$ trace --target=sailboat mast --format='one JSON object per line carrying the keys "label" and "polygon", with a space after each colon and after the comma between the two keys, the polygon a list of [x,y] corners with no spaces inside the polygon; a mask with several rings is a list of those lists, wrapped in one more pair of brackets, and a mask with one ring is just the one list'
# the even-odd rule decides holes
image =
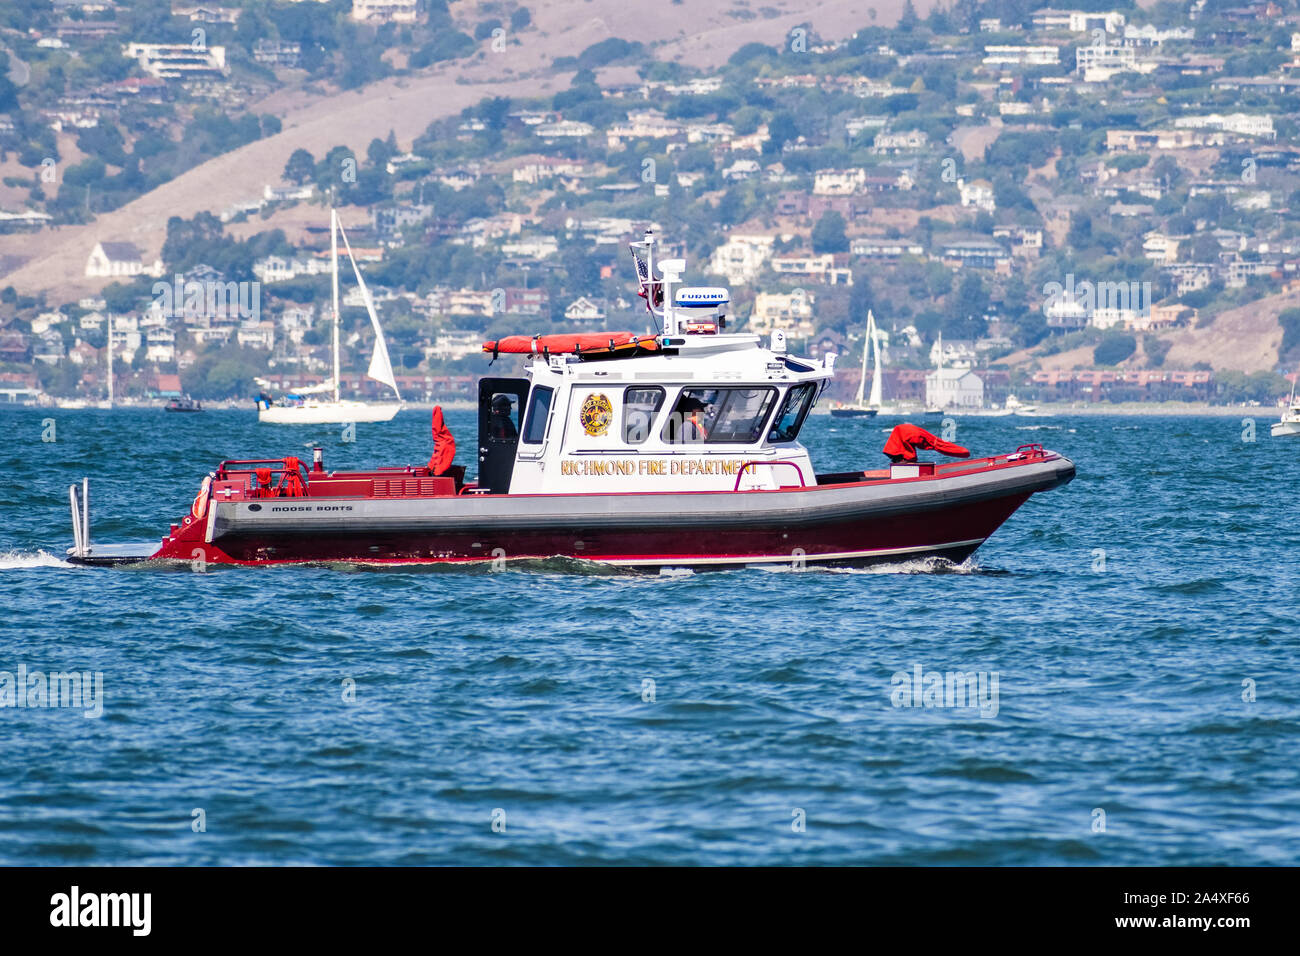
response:
{"label": "sailboat mast", "polygon": [[107,327],[108,331],[107,338],[108,354],[107,358],[108,368],[107,366],[108,404],[112,409],[114,400],[114,376],[113,353],[113,329],[115,317],[111,312],[107,319]]}
{"label": "sailboat mast", "polygon": [[869,335],[874,354],[873,377],[869,403],[872,407],[879,408],[883,403],[883,377],[878,329],[875,323],[873,314],[869,311]]}
{"label": "sailboat mast", "polygon": [[867,365],[871,346],[871,334],[872,322],[871,311],[869,311],[867,331],[864,337],[863,355],[860,381],[855,403],[859,406],[864,405]]}
{"label": "sailboat mast", "polygon": [[332,346],[333,350],[333,395],[335,404],[340,401],[340,313],[337,235],[338,229],[336,210],[331,206],[331,258],[332,276],[333,332]]}

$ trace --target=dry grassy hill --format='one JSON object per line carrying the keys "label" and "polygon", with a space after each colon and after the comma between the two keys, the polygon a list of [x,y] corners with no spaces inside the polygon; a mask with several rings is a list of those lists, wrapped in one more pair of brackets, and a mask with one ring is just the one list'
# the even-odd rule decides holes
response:
{"label": "dry grassy hill", "polygon": [[[1172,343],[1162,367],[1173,369],[1187,369],[1202,361],[1216,370],[1237,370],[1246,372],[1269,371],[1276,367],[1283,333],[1277,317],[1283,310],[1300,306],[1300,286],[1221,313],[1209,325],[1177,329],[1158,334],[1158,338]],[[1019,351],[1001,360],[1013,367],[1039,367],[1045,369],[1076,369],[1094,367],[1093,346],[1087,345],[1050,355],[1041,355],[1041,347]],[[1139,351],[1126,365],[1144,368],[1143,351],[1139,334]]]}
{"label": "dry grassy hill", "polygon": [[1278,316],[1283,310],[1300,306],[1300,289],[1291,289],[1221,313],[1211,324],[1202,328],[1180,329],[1161,336],[1173,343],[1163,364],[1171,368],[1187,368],[1198,362],[1206,362],[1216,369],[1233,369],[1249,372],[1272,370],[1278,361],[1278,351],[1283,335]]}
{"label": "dry grassy hill", "polygon": [[[853,0],[830,0],[810,4],[789,0],[763,0],[762,5],[730,0],[685,0],[674,4],[604,0],[549,0],[533,9],[534,28],[520,34],[504,54],[484,48],[467,60],[436,66],[413,76],[386,79],[356,91],[319,95],[300,89],[278,91],[252,107],[259,113],[273,113],[283,119],[283,132],[210,160],[91,224],[0,237],[0,262],[13,255],[26,260],[2,279],[23,293],[48,292],[57,300],[70,300],[102,287],[104,282],[83,277],[85,260],[97,240],[133,241],[152,259],[162,247],[166,221],[172,216],[190,217],[203,210],[218,212],[237,202],[256,198],[266,183],[277,183],[290,154],[300,146],[318,156],[339,143],[363,151],[371,139],[394,132],[404,148],[434,120],[453,114],[487,96],[523,97],[551,93],[568,85],[568,76],[551,75],[554,59],[579,53],[594,43],[612,36],[645,43],[657,58],[704,66],[723,61],[747,42],[781,43],[795,25],[810,24],[823,38],[844,38],[870,21],[869,7]],[[903,6],[903,0],[875,0],[876,24],[893,24]],[[453,3],[453,15],[470,26],[487,18],[476,2]],[[931,0],[915,3],[922,15],[931,7]]]}

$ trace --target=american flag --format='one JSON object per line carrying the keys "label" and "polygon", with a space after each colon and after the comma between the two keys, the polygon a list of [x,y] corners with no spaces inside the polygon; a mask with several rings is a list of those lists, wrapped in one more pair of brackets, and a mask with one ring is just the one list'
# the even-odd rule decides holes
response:
{"label": "american flag", "polygon": [[631,245],[631,250],[638,276],[639,287],[638,292],[639,296],[647,299],[648,304],[654,307],[662,306],[662,286],[660,282],[652,278],[647,259],[639,250],[636,245]]}

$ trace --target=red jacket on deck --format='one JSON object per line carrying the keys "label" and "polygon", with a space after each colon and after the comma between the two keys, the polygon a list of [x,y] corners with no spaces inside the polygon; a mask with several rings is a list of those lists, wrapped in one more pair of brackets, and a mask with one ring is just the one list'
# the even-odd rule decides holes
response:
{"label": "red jacket on deck", "polygon": [[917,449],[933,450],[949,456],[965,458],[970,456],[970,452],[964,447],[947,442],[919,427],[909,423],[905,423],[894,427],[883,449],[884,454],[896,463],[901,462],[915,462],[917,458]]}
{"label": "red jacket on deck", "polygon": [[436,476],[444,474],[451,466],[454,459],[456,447],[454,437],[444,422],[441,407],[436,405],[432,410],[431,423],[432,436],[434,441],[434,450],[428,462],[428,467],[432,475]]}

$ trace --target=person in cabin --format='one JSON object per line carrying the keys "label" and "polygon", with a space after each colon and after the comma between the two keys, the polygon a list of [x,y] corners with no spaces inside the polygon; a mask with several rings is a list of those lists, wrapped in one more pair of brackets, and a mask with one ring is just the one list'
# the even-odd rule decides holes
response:
{"label": "person in cabin", "polygon": [[703,416],[708,407],[702,400],[692,395],[687,394],[678,402],[678,410],[682,417],[680,436],[680,441],[688,443],[695,443],[707,441],[708,437],[707,430],[702,421]]}
{"label": "person in cabin", "polygon": [[512,418],[512,400],[508,394],[501,393],[496,395],[491,401],[491,410],[488,425],[489,438],[501,440],[517,440],[518,432]]}

